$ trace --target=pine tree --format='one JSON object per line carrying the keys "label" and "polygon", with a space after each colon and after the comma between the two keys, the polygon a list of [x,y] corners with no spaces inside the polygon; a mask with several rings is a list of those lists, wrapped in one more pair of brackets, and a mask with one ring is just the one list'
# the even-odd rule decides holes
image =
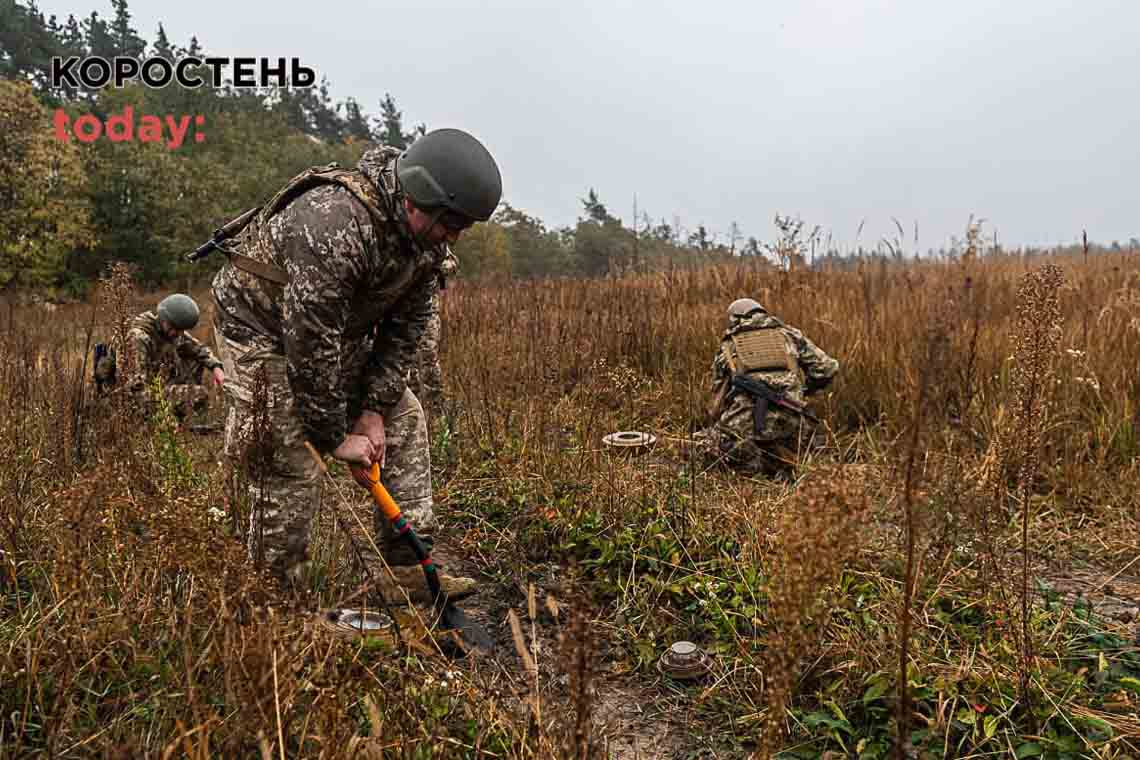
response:
{"label": "pine tree", "polygon": [[708,251],[712,246],[712,241],[707,230],[703,224],[700,224],[697,231],[689,235],[688,240],[688,246],[697,248],[702,251]]}
{"label": "pine tree", "polygon": [[92,11],[90,15],[82,24],[87,49],[90,56],[97,56],[111,59],[115,54],[116,50],[115,41],[106,22],[101,19],[96,11]]}
{"label": "pine tree", "polygon": [[[58,21],[56,15],[52,13],[45,28],[49,36],[53,56],[67,56],[64,43],[65,35],[65,29]],[[58,101],[71,96],[70,88],[62,82],[60,87],[52,87],[49,76],[47,86],[51,92],[51,99]]]}
{"label": "pine tree", "polygon": [[[66,22],[56,35],[58,55],[64,58],[74,56],[82,59],[86,54],[86,49],[84,36],[74,15],[69,14]],[[79,94],[78,89],[62,81],[57,95],[68,100],[74,100]]]}
{"label": "pine tree", "polygon": [[[93,11],[81,24],[86,54],[93,57],[97,56],[109,59],[115,55],[115,44],[107,24],[99,16],[97,12]],[[96,101],[99,91],[80,84],[79,96],[91,102]]]}
{"label": "pine tree", "polygon": [[64,50],[64,55],[74,55],[82,57],[86,54],[85,42],[84,37],[78,22],[73,14],[69,14],[62,36],[61,40]]}
{"label": "pine tree", "polygon": [[116,55],[139,58],[145,50],[146,44],[138,35],[136,31],[130,24],[130,16],[126,0],[112,0],[112,5],[115,11],[115,17],[110,27],[116,50]]}
{"label": "pine tree", "polygon": [[4,78],[14,78],[14,57],[20,41],[20,33],[24,30],[26,10],[12,2],[0,2],[0,75]]}
{"label": "pine tree", "polygon": [[314,130],[306,104],[307,94],[304,90],[300,90],[287,87],[279,87],[272,90],[272,104],[269,110],[280,115],[290,127],[306,134],[313,134]]}
{"label": "pine tree", "polygon": [[173,61],[176,57],[175,52],[166,34],[162,24],[160,21],[158,28],[155,42],[153,44],[153,48],[154,54],[165,59]]}
{"label": "pine tree", "polygon": [[402,119],[402,113],[397,107],[394,100],[390,94],[386,93],[385,97],[380,104],[381,113],[377,120],[380,127],[379,136],[379,142],[403,150],[415,139],[415,133],[407,134],[403,132]]}
{"label": "pine tree", "polygon": [[321,83],[315,91],[311,88],[307,91],[308,99],[308,106],[311,112],[311,118],[316,136],[327,142],[332,143],[340,142],[343,138],[345,133],[345,124],[339,112],[340,105],[334,106],[329,91],[327,77],[322,77]]}
{"label": "pine tree", "polygon": [[363,113],[359,104],[354,98],[348,97],[343,104],[345,116],[345,125],[344,129],[345,135],[355,141],[369,142],[373,138],[368,123],[367,116]]}
{"label": "pine tree", "polygon": [[0,78],[18,80],[30,80],[41,98],[50,97],[50,58],[58,53],[56,37],[49,31],[46,21],[33,0],[25,9],[11,0],[4,0],[0,5]]}
{"label": "pine tree", "polygon": [[586,199],[581,199],[586,213],[589,220],[600,224],[605,224],[610,217],[606,208],[600,201],[594,189],[590,188]]}

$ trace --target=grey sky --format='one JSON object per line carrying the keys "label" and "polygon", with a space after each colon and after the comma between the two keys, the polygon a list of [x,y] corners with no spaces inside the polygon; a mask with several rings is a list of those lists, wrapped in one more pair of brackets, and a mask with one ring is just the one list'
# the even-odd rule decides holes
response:
{"label": "grey sky", "polygon": [[[639,209],[671,223],[675,214],[690,231],[701,222],[724,239],[732,222],[763,240],[772,238],[774,213],[799,215],[849,246],[862,219],[866,245],[894,232],[893,215],[905,226],[909,248],[916,221],[923,251],[961,234],[971,213],[990,219],[1005,244],[1071,243],[1085,226],[1098,242],[1140,237],[1140,3],[1135,0],[1009,0],[1000,3],[977,0],[799,0],[795,2],[630,2],[626,1],[450,3],[432,0],[409,4],[197,0],[193,3],[132,3],[135,26],[150,41],[161,19],[171,40],[182,45],[195,33],[210,53],[233,56],[296,56],[330,80],[336,100],[352,94],[374,115],[384,91],[391,91],[409,122],[466,128],[485,142],[502,165],[506,200],[555,226],[574,223],[588,187],[594,187],[612,212],[629,224],[635,192]],[[110,3],[40,2],[44,14],[111,15]]]}

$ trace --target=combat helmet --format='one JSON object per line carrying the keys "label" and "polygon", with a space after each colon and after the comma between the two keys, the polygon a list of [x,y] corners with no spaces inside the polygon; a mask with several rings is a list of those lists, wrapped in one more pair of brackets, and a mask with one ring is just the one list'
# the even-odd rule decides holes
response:
{"label": "combat helmet", "polygon": [[158,318],[164,320],[177,329],[182,330],[191,330],[197,325],[199,318],[199,309],[194,300],[185,294],[176,293],[166,297],[158,304],[157,313]]}
{"label": "combat helmet", "polygon": [[433,222],[440,219],[452,227],[468,226],[476,221],[487,221],[495,211],[502,196],[501,174],[495,160],[481,142],[462,130],[446,128],[429,132],[413,142],[396,160],[396,174],[404,194],[420,209],[433,213]]}
{"label": "combat helmet", "polygon": [[763,306],[758,302],[750,298],[740,298],[733,301],[728,308],[728,324],[730,328],[740,321],[758,312],[766,312]]}

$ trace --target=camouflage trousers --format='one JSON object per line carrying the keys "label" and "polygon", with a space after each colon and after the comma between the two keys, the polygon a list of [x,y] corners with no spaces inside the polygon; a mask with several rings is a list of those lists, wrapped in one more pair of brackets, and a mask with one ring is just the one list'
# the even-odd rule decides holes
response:
{"label": "camouflage trousers", "polygon": [[442,401],[442,371],[439,358],[439,348],[442,326],[439,310],[439,297],[438,292],[433,298],[433,309],[420,341],[407,378],[408,386],[432,413],[439,413]]}
{"label": "camouflage trousers", "polygon": [[[292,411],[293,398],[286,375],[286,358],[268,347],[238,343],[216,332],[218,354],[226,372],[225,392],[227,408],[223,451],[242,482],[250,507],[248,546],[252,558],[262,555],[275,575],[283,578],[295,574],[308,561],[309,529],[315,508],[324,494],[321,470],[307,449],[301,423]],[[415,395],[408,390],[385,419],[386,450],[382,481],[411,524],[428,546],[434,524],[428,435],[423,411]],[[373,508],[375,542],[388,565],[415,565],[416,559],[385,518]],[[363,365],[364,356],[350,355],[342,364],[353,378]],[[377,561],[373,552],[368,551],[364,560]],[[350,488],[363,492],[349,478]]]}
{"label": "camouflage trousers", "polygon": [[698,453],[714,463],[723,463],[747,473],[771,476],[787,476],[794,471],[800,453],[812,444],[814,437],[814,424],[796,414],[769,407],[762,432],[756,433],[751,398],[740,396],[733,400],[713,424],[694,434],[694,445]]}

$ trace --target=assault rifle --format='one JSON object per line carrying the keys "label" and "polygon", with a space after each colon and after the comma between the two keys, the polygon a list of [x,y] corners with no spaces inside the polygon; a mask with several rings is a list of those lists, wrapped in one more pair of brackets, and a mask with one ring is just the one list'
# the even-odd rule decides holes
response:
{"label": "assault rifle", "polygon": [[224,242],[238,233],[247,226],[252,217],[259,211],[261,207],[254,207],[244,212],[215,231],[210,239],[186,256],[187,261],[195,262],[208,255],[215,250],[225,250],[220,247]]}
{"label": "assault rifle", "polygon": [[770,405],[774,405],[798,415],[818,424],[820,419],[804,405],[794,402],[783,393],[775,390],[766,384],[743,375],[737,374],[732,379],[732,388],[736,391],[748,393],[754,398],[753,413],[754,430],[759,436],[763,431],[764,425]]}
{"label": "assault rifle", "polygon": [[224,245],[226,241],[240,233],[261,209],[261,207],[254,207],[217,229],[209,240],[187,255],[186,259],[191,262],[195,262],[205,257],[215,250],[221,251],[236,268],[284,286],[289,281],[286,273],[267,263],[261,262],[239,253]]}

